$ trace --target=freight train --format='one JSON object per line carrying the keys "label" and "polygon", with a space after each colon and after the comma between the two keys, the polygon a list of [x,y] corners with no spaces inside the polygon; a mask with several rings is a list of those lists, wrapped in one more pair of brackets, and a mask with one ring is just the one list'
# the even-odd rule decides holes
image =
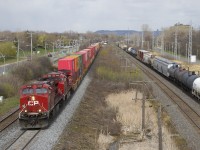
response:
{"label": "freight train", "polygon": [[188,91],[195,97],[199,100],[200,98],[200,76],[194,73],[196,72],[187,70],[181,67],[181,65],[177,63],[167,59],[159,56],[155,56],[154,54],[149,51],[145,50],[135,50],[127,52],[142,62],[161,74],[170,80],[171,80],[179,85],[179,86],[187,91]]}
{"label": "freight train", "polygon": [[64,58],[58,59],[58,71],[49,73],[44,75],[37,81],[24,85],[20,89],[20,106],[19,121],[20,127],[24,129],[33,128],[44,128],[49,126],[50,118],[53,118],[59,110],[62,105],[66,103],[69,99],[70,95],[75,91],[91,65],[94,60],[100,49],[100,43],[95,43],[87,48],[72,54]]}

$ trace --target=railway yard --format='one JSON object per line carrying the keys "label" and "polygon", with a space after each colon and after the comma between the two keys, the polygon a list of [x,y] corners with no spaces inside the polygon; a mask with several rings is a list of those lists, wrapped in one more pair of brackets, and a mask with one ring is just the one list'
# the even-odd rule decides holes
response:
{"label": "railway yard", "polygon": [[130,55],[115,45],[104,45],[101,49],[90,69],[75,92],[67,103],[63,103],[62,107],[57,111],[57,115],[50,120],[50,126],[43,129],[21,129],[18,120],[19,111],[16,107],[11,113],[1,117],[0,128],[0,149],[52,149],[56,150],[63,149],[76,149],[80,150],[95,149],[115,149],[126,150],[134,148],[147,150],[152,149],[177,149],[186,150],[191,149],[198,150],[200,147],[200,105],[198,100],[179,86],[154,70]]}

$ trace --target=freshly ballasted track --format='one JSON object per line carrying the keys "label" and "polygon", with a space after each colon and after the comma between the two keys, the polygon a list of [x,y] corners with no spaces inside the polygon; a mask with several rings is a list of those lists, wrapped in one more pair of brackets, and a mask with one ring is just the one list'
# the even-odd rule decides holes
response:
{"label": "freshly ballasted track", "polygon": [[0,132],[1,132],[11,125],[12,124],[18,120],[19,110],[19,108],[16,109],[8,115],[2,119],[0,121]]}
{"label": "freshly ballasted track", "polygon": [[175,103],[185,116],[192,124],[196,129],[198,132],[199,134],[200,132],[200,115],[190,106],[177,94],[175,93],[177,92],[166,85],[164,80],[162,80],[155,76],[152,72],[152,69],[151,71],[147,70],[150,69],[143,64],[134,58],[129,61],[134,61],[134,62],[149,78],[158,85],[167,96]]}

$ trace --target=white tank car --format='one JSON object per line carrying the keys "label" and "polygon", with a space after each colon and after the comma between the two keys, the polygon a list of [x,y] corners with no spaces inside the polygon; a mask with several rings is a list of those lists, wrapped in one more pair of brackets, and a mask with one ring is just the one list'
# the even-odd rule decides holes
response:
{"label": "white tank car", "polygon": [[200,77],[199,77],[195,79],[193,83],[192,94],[198,98],[199,100],[200,98]]}

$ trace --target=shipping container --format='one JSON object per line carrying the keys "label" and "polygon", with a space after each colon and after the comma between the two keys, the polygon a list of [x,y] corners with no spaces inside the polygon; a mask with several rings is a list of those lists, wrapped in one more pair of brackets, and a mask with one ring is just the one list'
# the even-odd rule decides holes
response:
{"label": "shipping container", "polygon": [[59,71],[63,70],[68,71],[67,75],[72,75],[75,71],[75,59],[73,58],[65,57],[67,58],[59,59],[58,62],[58,70],[61,70]]}
{"label": "shipping container", "polygon": [[99,49],[100,49],[100,44],[98,43],[94,43],[96,44],[91,45],[95,47],[95,54],[97,54]]}
{"label": "shipping container", "polygon": [[78,65],[77,66],[76,68],[75,66],[75,72],[78,72],[78,75],[81,76],[83,72],[82,73],[83,67],[83,55],[81,54],[75,54],[68,56],[71,57],[75,58],[75,61],[76,65],[74,66]]}
{"label": "shipping container", "polygon": [[79,65],[79,60],[78,55],[71,55],[66,57],[67,58],[73,58],[75,62],[74,69],[76,73],[79,69],[80,63]]}
{"label": "shipping container", "polygon": [[87,67],[91,64],[92,60],[91,59],[91,50],[89,49],[85,49],[80,51],[86,51],[87,53],[88,58],[87,63]]}
{"label": "shipping container", "polygon": [[95,46],[90,46],[87,48],[91,50],[91,57],[93,60],[96,54],[95,47]]}
{"label": "shipping container", "polygon": [[82,58],[83,70],[86,70],[87,68],[87,52],[85,51],[81,51],[74,53],[77,54],[82,55]]}
{"label": "shipping container", "polygon": [[84,49],[81,51],[87,51],[88,55],[88,60],[91,60],[91,55],[92,57],[91,50],[92,49]]}

